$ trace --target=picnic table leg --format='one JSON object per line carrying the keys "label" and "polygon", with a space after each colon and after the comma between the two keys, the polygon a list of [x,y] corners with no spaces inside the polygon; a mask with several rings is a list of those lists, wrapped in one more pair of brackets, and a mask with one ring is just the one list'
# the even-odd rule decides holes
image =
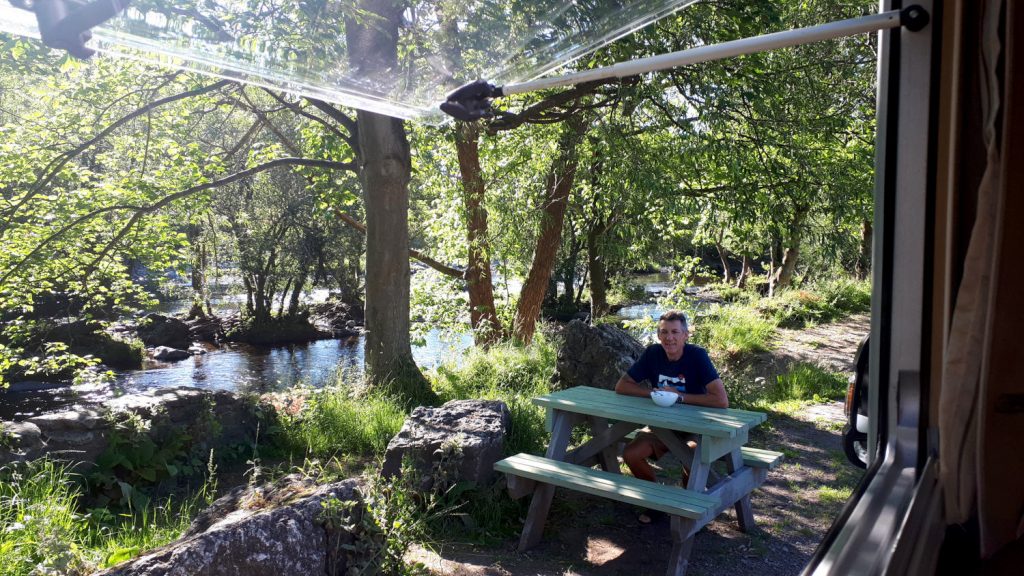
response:
{"label": "picnic table leg", "polygon": [[705,463],[698,457],[701,452],[702,435],[685,435],[686,440],[696,442],[696,448],[691,452],[689,448],[684,442],[680,435],[671,431],[659,428],[654,430],[655,435],[666,444],[672,454],[676,456],[684,466],[689,466],[689,479],[685,488],[702,492],[707,486],[710,471],[710,463]]}
{"label": "picnic table leg", "polygon": [[[604,448],[599,455],[599,462],[603,470],[614,473],[620,473],[619,465],[617,455],[617,445],[611,445]],[[606,431],[609,427],[607,419],[602,417],[592,416],[590,420],[592,434],[597,437],[601,432]]]}
{"label": "picnic table leg", "polygon": [[[755,527],[755,525],[749,493],[735,503],[735,510],[740,530],[745,533],[752,531]],[[737,449],[731,452],[730,455],[725,458],[728,472],[731,474],[744,467],[741,451]]]}
{"label": "picnic table leg", "polygon": [[684,576],[688,568],[689,560],[692,550],[695,536],[689,536],[695,524],[695,520],[672,515],[671,522],[671,533],[672,547],[666,572],[666,576]]}
{"label": "picnic table leg", "polygon": [[[524,551],[534,546],[540,541],[553,496],[555,487],[550,484],[537,482],[519,544],[518,551]],[[558,410],[554,411],[551,438],[551,442],[546,453],[547,458],[562,461],[565,455],[573,426],[577,419],[576,415]]]}

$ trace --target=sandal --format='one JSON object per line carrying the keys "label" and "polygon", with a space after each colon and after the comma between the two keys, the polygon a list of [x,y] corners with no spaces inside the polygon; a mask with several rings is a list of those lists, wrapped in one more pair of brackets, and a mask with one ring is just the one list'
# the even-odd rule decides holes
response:
{"label": "sandal", "polygon": [[666,513],[661,511],[649,509],[643,509],[637,518],[638,522],[642,525],[650,525],[660,521],[667,517]]}

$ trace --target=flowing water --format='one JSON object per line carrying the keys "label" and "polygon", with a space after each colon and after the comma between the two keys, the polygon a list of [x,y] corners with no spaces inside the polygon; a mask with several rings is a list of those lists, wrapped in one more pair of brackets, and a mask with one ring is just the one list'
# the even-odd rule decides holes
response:
{"label": "flowing water", "polygon": [[[205,344],[206,353],[176,362],[147,361],[142,369],[118,372],[113,385],[99,389],[73,390],[65,386],[25,383],[0,396],[0,419],[20,420],[38,413],[63,407],[85,400],[96,401],[114,394],[135,392],[153,388],[187,386],[217,390],[258,393],[280,390],[297,385],[320,387],[332,381],[338,370],[362,371],[365,345],[362,335],[341,339],[327,339],[307,343],[278,346],[261,346],[237,343],[219,345]],[[446,362],[457,362],[473,344],[471,333],[454,334],[435,329],[426,332],[412,351],[417,365],[426,370]],[[638,276],[634,281],[644,285],[649,299],[671,288],[670,278],[664,274]],[[656,318],[663,312],[654,302],[624,307],[618,314],[625,319]],[[218,294],[212,301],[214,312],[221,313],[236,310],[245,298],[235,294]],[[159,311],[168,314],[187,312],[189,301],[176,301],[162,305]],[[306,300],[311,302],[322,301],[327,295],[326,291],[315,291]]]}

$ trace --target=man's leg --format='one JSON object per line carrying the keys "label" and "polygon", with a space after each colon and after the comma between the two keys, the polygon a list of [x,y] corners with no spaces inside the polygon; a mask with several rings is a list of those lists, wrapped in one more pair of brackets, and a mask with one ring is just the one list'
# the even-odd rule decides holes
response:
{"label": "man's leg", "polygon": [[645,432],[640,432],[635,439],[626,446],[623,452],[623,459],[635,477],[652,482],[656,480],[655,473],[647,458],[657,460],[667,452],[667,446],[652,434]]}

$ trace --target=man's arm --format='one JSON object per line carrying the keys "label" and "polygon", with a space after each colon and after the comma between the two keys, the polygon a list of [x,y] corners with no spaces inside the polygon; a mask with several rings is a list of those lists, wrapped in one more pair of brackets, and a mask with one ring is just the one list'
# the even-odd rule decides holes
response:
{"label": "man's arm", "polygon": [[620,378],[615,387],[615,392],[619,394],[642,397],[650,397],[651,389],[645,385],[636,382],[628,373],[624,373]]}
{"label": "man's arm", "polygon": [[727,394],[721,379],[716,379],[706,385],[706,394],[685,394],[684,401],[685,404],[719,408],[728,408],[729,404]]}

